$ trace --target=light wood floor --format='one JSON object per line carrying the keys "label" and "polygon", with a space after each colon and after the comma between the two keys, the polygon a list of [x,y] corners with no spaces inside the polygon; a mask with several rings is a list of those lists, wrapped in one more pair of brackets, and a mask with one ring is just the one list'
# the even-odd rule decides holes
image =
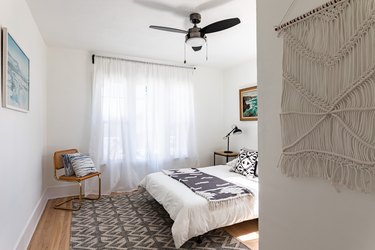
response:
{"label": "light wood floor", "polygon": [[[43,250],[47,249],[54,250],[62,250],[69,249],[70,243],[70,226],[72,213],[68,211],[54,209],[53,206],[57,200],[49,200],[33,236],[28,248],[30,250]],[[258,220],[252,220],[230,226],[225,228],[227,232],[241,241],[252,250],[258,250]]]}
{"label": "light wood floor", "polygon": [[226,231],[234,237],[235,237],[252,250],[258,250],[258,237],[259,239],[258,230],[258,219],[254,219],[256,220],[247,221],[230,226],[225,228]]}

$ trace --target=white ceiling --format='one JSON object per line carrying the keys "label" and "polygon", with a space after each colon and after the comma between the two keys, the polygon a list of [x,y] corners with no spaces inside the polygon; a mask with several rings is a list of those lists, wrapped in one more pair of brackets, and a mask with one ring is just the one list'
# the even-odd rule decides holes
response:
{"label": "white ceiling", "polygon": [[172,27],[186,30],[192,26],[189,20],[189,13],[198,12],[202,15],[202,22],[197,26],[202,27],[220,20],[235,17],[239,17],[242,23],[232,28],[216,33],[208,34],[208,61],[204,60],[206,52],[204,48],[199,52],[193,52],[191,48],[187,47],[187,60],[188,64],[226,68],[254,59],[256,55],[256,0],[251,0],[47,0],[27,0],[33,15],[48,46],[54,46],[89,50],[93,52],[99,51],[121,55],[182,63],[184,59],[184,34],[166,32],[149,29],[149,24]]}

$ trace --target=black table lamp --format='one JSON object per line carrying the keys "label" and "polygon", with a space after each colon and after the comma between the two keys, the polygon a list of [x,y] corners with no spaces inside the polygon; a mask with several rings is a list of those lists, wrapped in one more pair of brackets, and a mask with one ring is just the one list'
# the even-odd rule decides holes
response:
{"label": "black table lamp", "polygon": [[227,139],[227,150],[223,152],[226,153],[233,153],[233,151],[230,151],[229,148],[229,138],[232,133],[235,134],[241,134],[242,132],[241,128],[240,130],[235,124],[234,127],[223,139]]}

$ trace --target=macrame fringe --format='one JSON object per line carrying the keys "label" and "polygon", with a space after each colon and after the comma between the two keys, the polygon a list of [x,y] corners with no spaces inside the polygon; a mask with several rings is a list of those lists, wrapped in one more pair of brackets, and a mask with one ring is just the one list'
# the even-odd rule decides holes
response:
{"label": "macrame fringe", "polygon": [[[233,206],[242,205],[246,202],[248,202],[250,207],[251,202],[253,202],[253,195],[251,194],[243,194],[245,195],[235,197],[231,197],[226,199],[218,200],[209,200],[209,209],[212,210],[221,209],[225,209],[229,207],[227,206]],[[196,193],[200,195],[198,192]]]}
{"label": "macrame fringe", "polygon": [[375,174],[374,166],[362,165],[335,157],[332,157],[322,154],[310,152],[309,153],[294,155],[282,155],[280,161],[279,166],[283,174],[289,177],[316,177],[324,179],[328,181],[335,186],[344,186],[352,190],[363,192],[374,192],[375,190],[374,180]]}

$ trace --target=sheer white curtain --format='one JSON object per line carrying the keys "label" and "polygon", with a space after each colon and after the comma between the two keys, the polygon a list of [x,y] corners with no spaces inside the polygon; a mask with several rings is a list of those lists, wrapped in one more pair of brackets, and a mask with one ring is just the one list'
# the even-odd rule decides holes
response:
{"label": "sheer white curtain", "polygon": [[[103,193],[118,191],[128,191],[137,187],[142,178],[149,173],[170,168],[192,167],[198,165],[196,149],[194,111],[193,89],[192,78],[193,70],[189,69],[126,61],[122,60],[96,57],[94,68],[90,154],[102,173],[103,187]],[[92,192],[95,187],[94,183],[88,183],[86,191]]]}

